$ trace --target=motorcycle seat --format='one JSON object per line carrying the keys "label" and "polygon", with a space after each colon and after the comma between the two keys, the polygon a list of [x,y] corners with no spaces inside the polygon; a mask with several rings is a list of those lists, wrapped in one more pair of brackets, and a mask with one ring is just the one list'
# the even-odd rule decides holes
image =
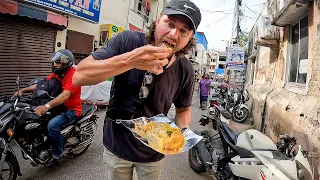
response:
{"label": "motorcycle seat", "polygon": [[93,106],[87,104],[83,104],[82,107],[82,115],[77,118],[77,124],[82,123],[81,119],[87,115],[92,111],[93,107]]}
{"label": "motorcycle seat", "polygon": [[221,114],[221,115],[227,119],[232,119],[232,114],[230,113],[222,107],[220,106],[216,106],[216,107]]}
{"label": "motorcycle seat", "polygon": [[20,108],[23,108],[30,107],[30,105],[26,103],[20,102],[18,102],[16,106]]}
{"label": "motorcycle seat", "polygon": [[227,133],[230,138],[230,139],[234,145],[235,144],[236,144],[238,136],[238,133],[235,132],[226,125],[226,123],[222,123],[222,126],[223,128]]}

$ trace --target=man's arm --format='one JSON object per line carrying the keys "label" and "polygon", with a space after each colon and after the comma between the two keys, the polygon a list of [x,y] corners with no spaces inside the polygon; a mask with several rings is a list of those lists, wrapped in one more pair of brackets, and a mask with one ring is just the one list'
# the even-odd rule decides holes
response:
{"label": "man's arm", "polygon": [[190,127],[191,119],[191,107],[186,107],[188,108],[176,108],[176,114],[175,121],[176,125],[182,129],[183,128],[188,128]]}
{"label": "man's arm", "polygon": [[51,108],[55,107],[63,103],[68,100],[72,93],[70,91],[66,90],[65,90],[55,98],[47,103],[48,104],[49,104]]}
{"label": "man's arm", "polygon": [[132,51],[106,59],[102,60],[96,60],[91,55],[79,63],[73,76],[73,84],[77,86],[88,85],[93,85],[101,82],[106,80],[111,77],[120,74],[129,70],[135,68],[142,70],[146,70],[155,74],[159,74],[163,72],[163,66],[169,63],[166,58],[169,54],[168,50],[165,48],[147,45],[136,49]]}
{"label": "man's arm", "polygon": [[[67,100],[68,100],[72,93],[70,91],[66,90],[65,89],[62,93],[52,100],[47,103],[48,104],[50,105],[50,109],[51,108],[55,107],[63,103]],[[36,113],[39,117],[40,116],[44,114],[49,110],[45,105],[40,105],[42,106],[38,106],[35,110],[35,115]]]}
{"label": "man's arm", "polygon": [[24,88],[20,89],[18,93],[18,91],[14,93],[13,97],[14,96],[17,96],[19,92],[19,96],[20,96],[24,93],[33,92],[35,89],[37,84],[34,84],[34,85]]}

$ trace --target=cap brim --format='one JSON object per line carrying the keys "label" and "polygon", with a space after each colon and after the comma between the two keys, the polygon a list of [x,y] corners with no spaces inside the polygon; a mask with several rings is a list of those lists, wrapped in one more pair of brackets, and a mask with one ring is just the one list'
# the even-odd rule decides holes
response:
{"label": "cap brim", "polygon": [[196,31],[196,27],[195,24],[191,18],[192,17],[190,17],[186,14],[183,12],[175,10],[170,9],[166,9],[162,11],[163,14],[168,15],[181,15],[185,16],[192,22],[193,26],[194,33]]}

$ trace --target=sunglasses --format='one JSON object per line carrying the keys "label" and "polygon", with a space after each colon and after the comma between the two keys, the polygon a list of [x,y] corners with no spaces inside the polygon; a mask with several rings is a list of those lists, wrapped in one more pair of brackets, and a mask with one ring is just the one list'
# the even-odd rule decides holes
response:
{"label": "sunglasses", "polygon": [[147,97],[149,93],[149,89],[145,86],[152,83],[153,79],[153,77],[151,73],[147,72],[146,72],[144,76],[143,83],[142,82],[142,87],[140,89],[139,95],[140,99],[144,99],[147,98]]}

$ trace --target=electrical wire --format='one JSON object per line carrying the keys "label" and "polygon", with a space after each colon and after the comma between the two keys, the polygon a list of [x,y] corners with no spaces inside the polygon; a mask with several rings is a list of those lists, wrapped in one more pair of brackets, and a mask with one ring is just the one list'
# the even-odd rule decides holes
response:
{"label": "electrical wire", "polygon": [[257,14],[261,14],[251,9],[245,4],[245,7],[251,11],[252,12]]}
{"label": "electrical wire", "polygon": [[220,22],[228,16],[231,14],[226,14],[225,16],[220,19],[216,21],[212,22],[206,26],[208,27],[213,24],[218,22],[219,23]]}
{"label": "electrical wire", "polygon": [[212,11],[214,10],[202,9],[203,8],[199,9],[204,12],[211,13],[222,13],[229,14],[234,12],[228,12],[235,9],[234,8],[225,10],[220,10]]}

